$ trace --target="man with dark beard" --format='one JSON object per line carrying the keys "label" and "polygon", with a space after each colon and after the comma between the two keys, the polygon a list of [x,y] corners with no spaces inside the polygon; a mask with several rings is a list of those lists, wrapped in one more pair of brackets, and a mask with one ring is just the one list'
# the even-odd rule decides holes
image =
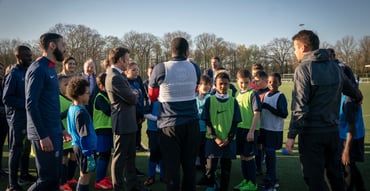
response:
{"label": "man with dark beard", "polygon": [[40,47],[42,51],[42,57],[38,58],[35,62],[31,64],[26,73],[25,91],[26,97],[27,125],[27,132],[28,138],[31,142],[35,150],[38,179],[28,190],[30,191],[37,190],[48,190],[52,191],[59,190],[59,181],[61,161],[62,151],[62,140],[68,141],[72,138],[62,129],[60,122],[60,111],[59,92],[58,79],[54,63],[63,61],[66,50],[62,35],[52,33],[46,33],[40,36]]}
{"label": "man with dark beard", "polygon": [[[3,100],[5,107],[7,121],[9,125],[9,133],[8,137],[9,143],[9,158],[8,162],[9,166],[9,185],[7,190],[16,190],[20,187],[18,184],[22,185],[32,183],[37,179],[30,175],[28,170],[29,164],[29,157],[31,149],[30,141],[25,140],[26,134],[26,123],[25,96],[25,74],[27,69],[32,62],[32,53],[30,48],[25,46],[17,46],[14,51],[17,62],[7,75],[5,77],[4,83]],[[18,169],[20,165],[21,175],[18,180]]]}

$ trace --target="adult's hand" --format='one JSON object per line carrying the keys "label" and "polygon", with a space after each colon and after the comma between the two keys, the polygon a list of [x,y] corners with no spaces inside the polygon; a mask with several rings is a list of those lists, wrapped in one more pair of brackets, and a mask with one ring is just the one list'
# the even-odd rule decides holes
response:
{"label": "adult's hand", "polygon": [[50,152],[54,150],[53,144],[49,136],[46,137],[40,140],[40,144],[42,151],[46,152]]}

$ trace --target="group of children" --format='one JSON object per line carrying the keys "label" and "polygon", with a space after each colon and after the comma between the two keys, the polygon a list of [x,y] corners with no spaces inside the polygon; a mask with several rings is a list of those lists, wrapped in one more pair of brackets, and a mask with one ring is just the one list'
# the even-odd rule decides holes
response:
{"label": "group of children", "polygon": [[[65,142],[63,145],[63,150],[61,182],[60,189],[67,191],[72,190],[71,186],[76,185],[76,190],[88,190],[90,179],[96,169],[96,181],[94,187],[101,189],[111,189],[112,187],[110,179],[106,175],[113,145],[113,137],[111,128],[110,111],[110,104],[104,89],[105,74],[102,74],[97,77],[97,85],[101,91],[95,96],[93,110],[94,118],[91,117],[86,107],[89,101],[89,83],[82,77],[59,76],[60,97],[61,109],[61,115],[63,128],[67,129],[72,138],[72,142]],[[74,178],[75,170],[78,163],[80,174],[78,181]]]}
{"label": "group of children", "polygon": [[[236,190],[247,191],[257,190],[256,174],[258,165],[261,161],[256,161],[256,156],[261,156],[262,150],[266,153],[266,167],[267,169],[263,185],[264,190],[274,190],[277,185],[276,170],[276,150],[281,149],[283,137],[284,119],[288,116],[287,105],[287,101],[283,93],[278,90],[281,83],[281,76],[277,73],[273,73],[269,75],[262,71],[256,71],[253,76],[247,69],[240,69],[237,74],[237,84],[239,88],[238,92],[233,96],[230,87],[231,82],[229,73],[224,70],[218,71],[213,79],[215,92],[211,95],[212,80],[207,76],[202,76],[198,88],[198,93],[197,100],[200,119],[200,129],[202,136],[201,146],[199,154],[201,167],[206,166],[202,169],[203,175],[197,185],[206,185],[208,190],[218,190],[223,191],[228,190],[232,160],[239,154],[241,162],[242,180],[238,185],[232,187]],[[219,186],[216,182],[216,170],[218,166],[218,161],[220,161],[221,172]],[[261,152],[258,152],[258,144],[261,144]]]}
{"label": "group of children", "polygon": [[[265,190],[275,190],[279,187],[276,170],[276,151],[282,148],[283,138],[284,119],[288,116],[287,101],[285,95],[278,90],[281,83],[281,77],[277,72],[267,75],[258,65],[252,68],[252,73],[245,69],[240,69],[236,74],[237,79],[238,91],[233,93],[230,88],[231,82],[230,74],[224,70],[218,71],[213,79],[206,75],[202,75],[197,90],[197,100],[201,137],[201,142],[199,152],[200,165],[203,177],[198,181],[198,185],[206,185],[208,191],[215,190],[228,191],[231,170],[232,160],[236,158],[236,154],[240,156],[241,163],[242,181],[232,189],[243,191],[253,191],[258,189],[256,178],[261,172],[261,162],[265,159],[266,171],[261,187]],[[65,190],[71,190],[68,185],[76,183],[80,190],[88,190],[90,180],[92,172],[96,172],[95,188],[108,189],[112,188],[111,180],[106,176],[112,148],[112,135],[110,119],[110,103],[104,90],[105,76],[104,72],[97,77],[97,85],[100,90],[94,101],[93,119],[88,113],[84,106],[88,103],[89,84],[82,77],[75,77],[71,79],[64,77],[60,77],[61,97],[61,117],[68,120],[63,122],[63,126],[68,129],[73,138],[73,146],[69,143],[64,143],[63,171],[61,188]],[[158,102],[152,102],[149,109],[139,110],[141,118],[137,119],[141,124],[144,116],[147,120],[147,131],[150,154],[148,165],[149,177],[144,183],[145,187],[155,183],[156,168],[161,166],[161,152],[159,148],[159,142],[158,129],[156,124],[158,109]],[[76,167],[76,159],[80,168],[80,177],[78,182],[72,178]],[[216,180],[216,171],[220,160],[221,171],[219,184]],[[136,90],[145,93],[140,85]],[[73,100],[68,101],[66,95]],[[128,66],[135,68],[136,64]],[[164,175],[160,174],[160,181]]]}
{"label": "group of children", "polygon": [[[96,172],[94,188],[99,189],[113,189],[111,178],[107,174],[111,153],[113,146],[113,139],[111,119],[111,106],[105,88],[105,83],[106,73],[101,73],[96,78],[96,85],[99,90],[93,101],[89,101],[89,84],[83,77],[60,75],[59,79],[62,127],[68,130],[72,137],[72,142],[65,142],[63,146],[64,150],[62,162],[62,172],[60,189],[67,191],[72,190],[73,185],[78,190],[88,190],[89,185],[93,172]],[[137,117],[137,122],[140,127],[144,120],[144,113],[147,120],[150,152],[149,169],[149,179],[143,183],[148,186],[154,183],[155,170],[156,166],[160,164],[160,158],[159,143],[156,123],[157,107],[155,102],[151,104],[151,113],[147,110],[148,103],[146,97],[146,91],[140,77],[138,75],[138,67],[136,63],[130,63],[125,73],[133,91],[138,92]],[[80,171],[79,181],[73,178],[78,163]],[[92,117],[85,107],[92,102]]]}

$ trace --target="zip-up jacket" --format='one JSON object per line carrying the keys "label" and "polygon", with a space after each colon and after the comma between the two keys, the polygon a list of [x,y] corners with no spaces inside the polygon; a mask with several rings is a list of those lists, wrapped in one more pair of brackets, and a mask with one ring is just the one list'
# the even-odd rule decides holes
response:
{"label": "zip-up jacket", "polygon": [[58,79],[57,74],[55,70],[55,63],[51,61],[45,57],[41,57],[30,65],[26,73],[25,91],[26,95],[27,124],[27,132],[29,140],[39,140],[44,138],[48,136],[61,136],[62,130],[60,120],[60,109],[59,90]]}
{"label": "zip-up jacket", "polygon": [[5,107],[8,124],[15,128],[26,129],[26,120],[25,97],[25,80],[26,68],[22,67],[17,63],[5,77],[4,82],[3,100]]}
{"label": "zip-up jacket", "polygon": [[292,116],[288,134],[288,138],[294,138],[298,133],[338,131],[337,127],[338,123],[341,95],[342,91],[346,95],[359,99],[361,99],[361,96],[347,77],[343,73],[339,67],[335,62],[329,60],[328,52],[324,49],[320,49],[306,53],[298,67],[296,69],[294,75],[294,83],[292,95],[292,103],[291,108],[292,112]]}

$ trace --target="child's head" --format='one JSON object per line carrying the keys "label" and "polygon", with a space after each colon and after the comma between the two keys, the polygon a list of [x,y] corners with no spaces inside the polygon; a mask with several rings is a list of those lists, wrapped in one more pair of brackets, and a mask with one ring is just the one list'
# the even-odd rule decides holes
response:
{"label": "child's head", "polygon": [[127,66],[126,70],[124,71],[126,76],[128,77],[126,78],[132,79],[136,79],[138,77],[139,73],[139,69],[138,65],[134,62],[130,62]]}
{"label": "child's head", "polygon": [[89,82],[82,77],[78,76],[79,77],[73,77],[69,82],[67,86],[66,92],[68,97],[69,97],[74,101],[75,101],[80,105],[87,105],[89,100]]}
{"label": "child's head", "polygon": [[200,77],[200,81],[198,86],[198,90],[199,94],[204,94],[202,95],[209,93],[209,92],[211,89],[211,78],[207,75],[203,75]]}
{"label": "child's head", "polygon": [[66,90],[68,83],[70,79],[70,76],[63,75],[59,75],[61,76],[58,76],[59,88],[60,92],[62,95],[66,95]]}
{"label": "child's head", "polygon": [[271,73],[270,75],[269,73],[268,80],[268,86],[271,92],[275,92],[279,90],[279,86],[281,85],[281,77],[279,73]]}
{"label": "child's head", "polygon": [[100,73],[96,78],[96,83],[98,87],[101,91],[105,91],[105,85],[106,73]]}
{"label": "child's head", "polygon": [[239,88],[241,91],[245,91],[249,89],[251,80],[252,77],[250,72],[246,69],[240,69],[237,73],[237,83],[239,87]]}
{"label": "child's head", "polygon": [[266,72],[262,71],[257,71],[253,78],[253,80],[257,90],[259,90],[267,88],[267,86],[268,76]]}
{"label": "child's head", "polygon": [[228,73],[226,72],[218,72],[215,78],[215,85],[216,91],[220,94],[227,94],[227,92],[229,88],[230,82],[230,78]]}
{"label": "child's head", "polygon": [[251,69],[253,78],[256,74],[256,72],[261,71],[265,70],[264,69],[262,65],[263,64],[255,63],[251,66],[253,67]]}

